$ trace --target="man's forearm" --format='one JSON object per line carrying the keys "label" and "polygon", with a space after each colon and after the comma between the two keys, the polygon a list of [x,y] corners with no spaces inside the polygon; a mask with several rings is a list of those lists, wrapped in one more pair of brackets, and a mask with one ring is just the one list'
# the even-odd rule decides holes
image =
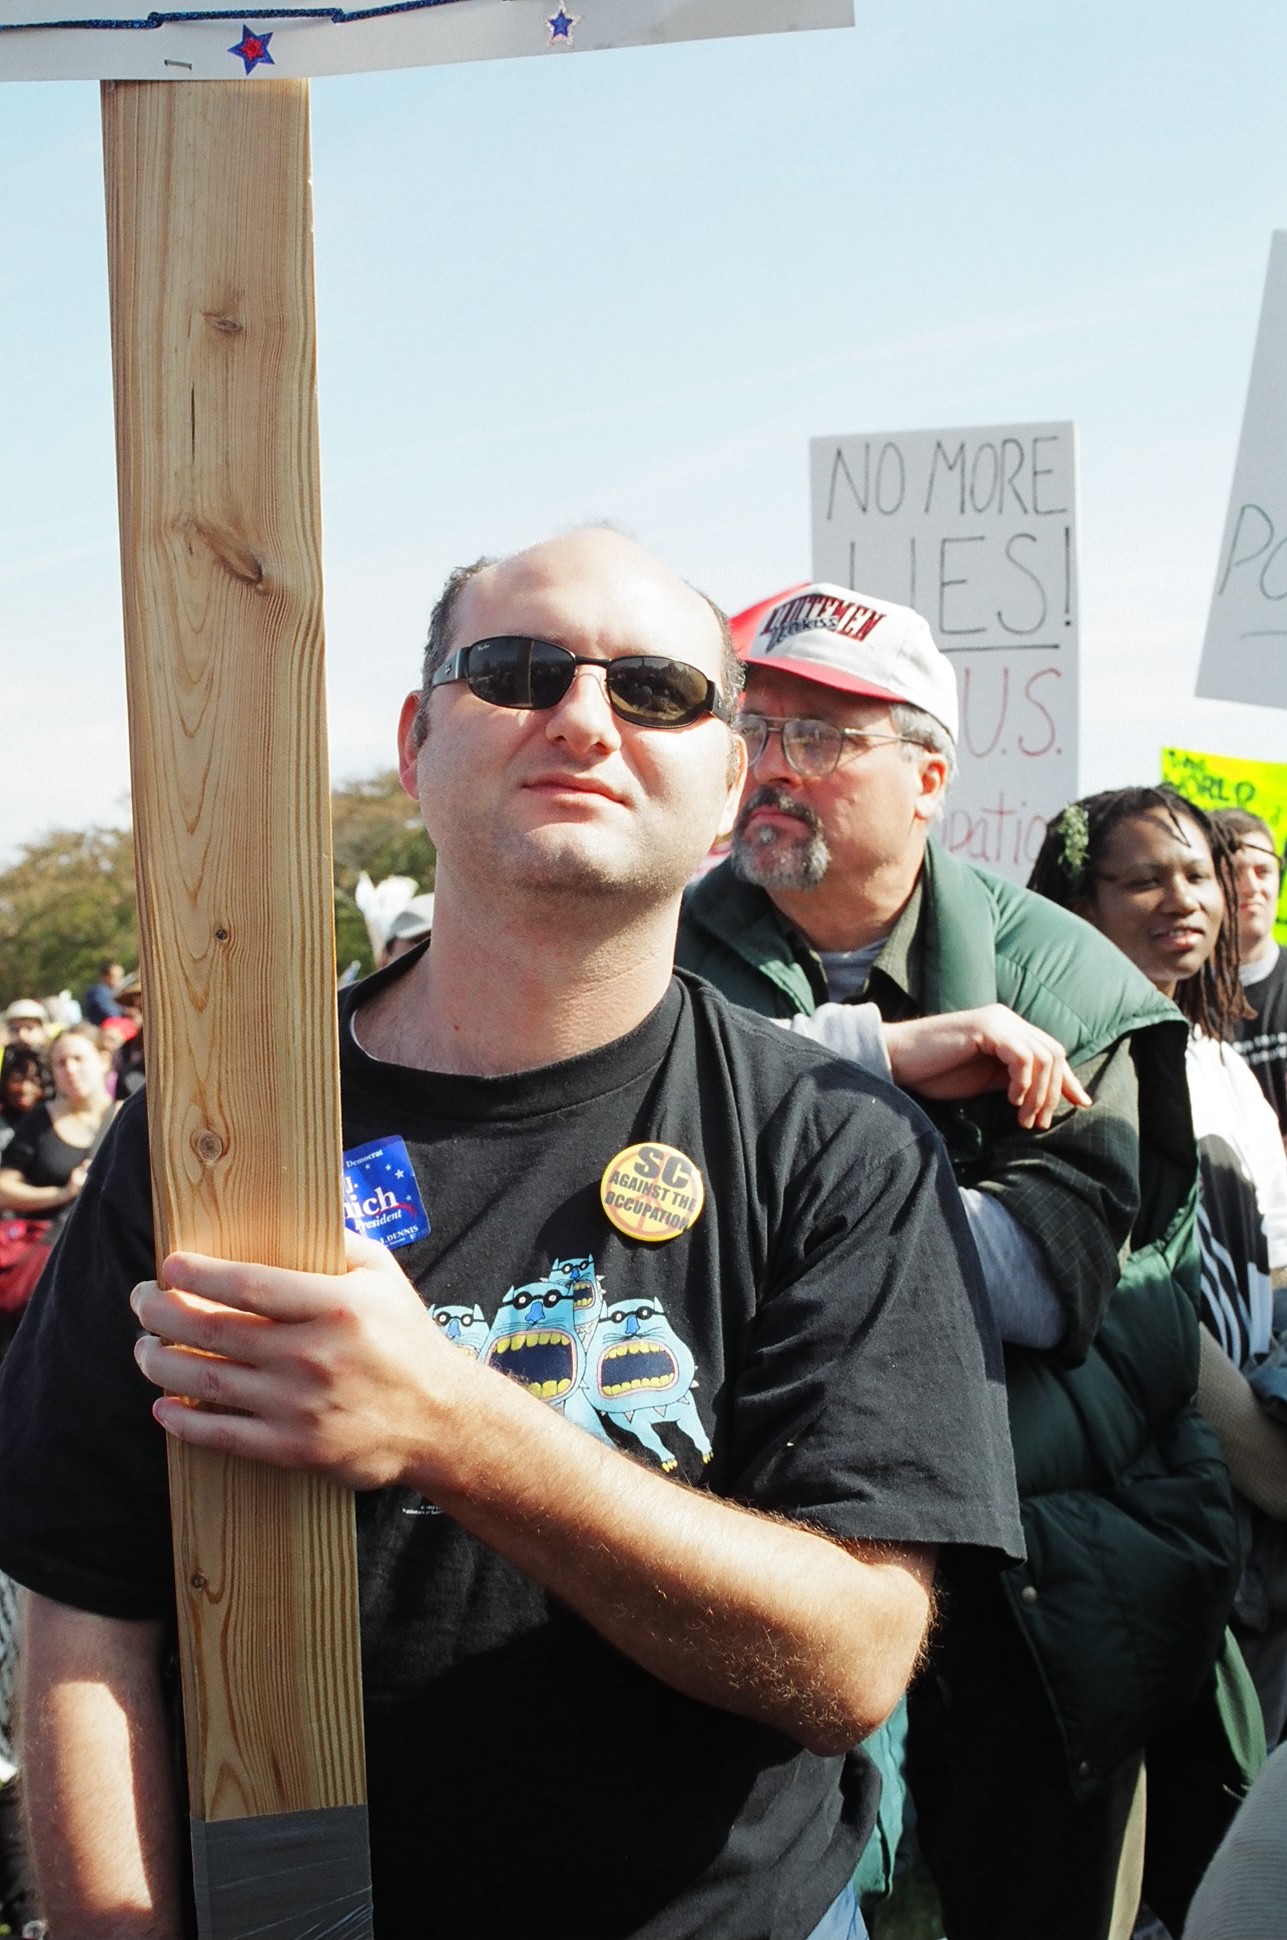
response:
{"label": "man's forearm", "polygon": [[[634,1661],[689,1696],[772,1725],[819,1753],[832,1753],[855,1744],[889,1714],[909,1680],[929,1620],[934,1552],[914,1546],[871,1547],[858,1554],[799,1524],[764,1516],[683,1486],[598,1443],[500,1378],[478,1383],[478,1402],[495,1418],[476,1418],[470,1440],[480,1456],[460,1467],[455,1488],[437,1493],[440,1507],[570,1606]],[[504,1464],[487,1451],[505,1448]]]}
{"label": "man's forearm", "polygon": [[857,1557],[827,1537],[682,1486],[599,1441],[518,1384],[453,1348],[387,1250],[349,1235],[349,1274],[339,1278],[174,1254],[164,1263],[168,1287],[150,1281],[134,1289],[134,1311],[156,1334],[138,1344],[139,1365],[164,1393],[153,1409],[167,1431],[188,1442],[319,1473],[358,1491],[392,1484],[413,1488],[571,1607],[639,1664],[690,1696],[776,1726],[812,1749],[831,1751],[854,1743],[892,1709],[913,1667],[928,1618],[933,1554],[913,1545]]}
{"label": "man's forearm", "polygon": [[178,1820],[159,1672],[162,1626],[101,1618],[29,1594],[25,1604],[19,1703],[23,1788],[39,1901],[52,1940],[176,1940],[181,1930],[178,1882]]}

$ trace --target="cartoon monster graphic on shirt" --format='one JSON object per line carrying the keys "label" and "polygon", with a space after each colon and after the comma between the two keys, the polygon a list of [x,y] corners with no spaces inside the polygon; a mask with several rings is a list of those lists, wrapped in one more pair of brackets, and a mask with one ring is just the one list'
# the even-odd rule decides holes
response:
{"label": "cartoon monster graphic on shirt", "polygon": [[638,1440],[668,1471],[677,1468],[677,1459],[655,1433],[654,1423],[673,1422],[707,1463],[713,1452],[693,1398],[695,1362],[689,1347],[677,1336],[656,1298],[630,1298],[607,1302],[590,1347],[586,1389],[593,1407]]}
{"label": "cartoon monster graphic on shirt", "polygon": [[[656,1433],[656,1424],[672,1421],[705,1463],[711,1459],[711,1447],[692,1395],[696,1385],[694,1356],[675,1332],[656,1298],[609,1301],[592,1255],[556,1259],[547,1275],[508,1289],[489,1328],[478,1304],[440,1303],[430,1310],[453,1344],[487,1366],[505,1374],[609,1446],[618,1446],[603,1419],[632,1437],[667,1471],[677,1468],[677,1459]],[[420,1504],[405,1513],[437,1513],[429,1504]]]}
{"label": "cartoon monster graphic on shirt", "polygon": [[477,1360],[482,1351],[488,1334],[488,1325],[481,1308],[477,1303],[467,1306],[461,1303],[445,1303],[435,1305],[430,1309],[432,1318],[444,1331],[448,1339],[459,1349]]}
{"label": "cartoon monster graphic on shirt", "polygon": [[553,1261],[550,1270],[550,1278],[567,1286],[573,1295],[575,1306],[575,1323],[582,1346],[588,1352],[590,1341],[604,1309],[605,1297],[603,1284],[597,1273],[593,1255]]}
{"label": "cartoon monster graphic on shirt", "polygon": [[566,1278],[549,1276],[510,1288],[501,1300],[480,1358],[483,1364],[514,1379],[534,1395],[547,1401],[568,1419],[605,1440],[610,1440],[587,1398],[584,1383],[586,1351],[577,1327],[576,1294]]}

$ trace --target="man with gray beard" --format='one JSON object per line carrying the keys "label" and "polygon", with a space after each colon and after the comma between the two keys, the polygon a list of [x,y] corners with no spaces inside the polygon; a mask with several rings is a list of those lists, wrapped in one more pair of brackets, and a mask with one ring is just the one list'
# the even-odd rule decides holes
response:
{"label": "man with gray beard", "polygon": [[[816,1037],[914,1092],[946,1140],[1006,1355],[1010,1418],[1029,1560],[993,1581],[962,1587],[941,1624],[928,1673],[910,1693],[909,1774],[950,1940],[1100,1940],[1129,1930],[1141,1890],[1174,1931],[1246,1775],[1222,1734],[1213,1675],[1237,1569],[1227,1482],[1212,1438],[1190,1404],[1196,1380],[1195,1154],[1188,1117],[1182,1020],[1133,966],[1076,916],[956,858],[928,839],[953,770],[958,717],[954,672],[918,613],[835,585],[815,584],[769,600],[740,618],[747,682],[740,723],[750,768],[729,858],[688,889],[677,958],[737,1002]],[[1047,1061],[1034,1097],[1028,1058]],[[1148,1752],[1148,1844],[1144,1840],[1144,1752]]]}
{"label": "man with gray beard", "polygon": [[[796,976],[767,973],[779,996],[770,1002],[760,986],[769,967],[742,946],[733,949],[750,974],[740,977],[731,961],[712,977],[727,994],[766,1014],[785,1016],[856,995],[919,879],[927,839],[955,765],[957,706],[954,677],[922,617],[907,609],[819,585],[780,601],[764,617],[746,659],[748,686],[740,724],[752,768],[735,832],[729,875],[762,894],[739,897],[739,915],[770,919],[776,935],[788,939]],[[718,935],[727,926],[703,921],[703,912],[721,903],[728,884],[716,870],[709,890],[690,899],[680,951],[689,947],[688,927]]]}

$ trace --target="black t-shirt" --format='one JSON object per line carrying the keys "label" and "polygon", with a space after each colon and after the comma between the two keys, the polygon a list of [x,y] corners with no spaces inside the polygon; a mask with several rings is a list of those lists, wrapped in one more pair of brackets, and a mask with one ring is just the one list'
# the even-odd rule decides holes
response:
{"label": "black t-shirt", "polygon": [[[951,1175],[936,1134],[909,1100],[681,977],[638,1030],[599,1052],[500,1079],[448,1077],[377,1063],[359,1050],[350,1023],[364,992],[345,993],[340,1022],[345,1149],[404,1139],[431,1229],[399,1252],[401,1263],[452,1337],[535,1383],[585,1428],[703,1488],[848,1538],[969,1545],[1021,1554],[1000,1363]],[[376,1933],[384,1940],[427,1932],[568,1939],[803,1940],[844,1885],[871,1825],[874,1785],[865,1761],[818,1758],[775,1731],[682,1696],[635,1665],[508,1563],[406,1490],[360,1496],[358,1530]],[[124,1107],[0,1381],[0,1566],[46,1596],[126,1618],[172,1610],[163,1438],[133,1358],[129,1286],[153,1271],[142,1099]],[[669,1145],[700,1173],[706,1201],[694,1224],[660,1244],[626,1237],[608,1222],[600,1179],[626,1147]],[[628,1220],[646,1196],[647,1160],[619,1184]]]}
{"label": "black t-shirt", "polygon": [[40,1103],[20,1119],[3,1154],[3,1166],[20,1172],[28,1185],[64,1187],[72,1174],[89,1156],[89,1148],[72,1146],[58,1134],[50,1115],[48,1104]]}
{"label": "black t-shirt", "polygon": [[1256,1012],[1255,1019],[1241,1020],[1236,1024],[1236,1048],[1247,1062],[1277,1115],[1281,1131],[1287,1136],[1287,950],[1280,948],[1276,961],[1267,976],[1243,985],[1243,994]]}

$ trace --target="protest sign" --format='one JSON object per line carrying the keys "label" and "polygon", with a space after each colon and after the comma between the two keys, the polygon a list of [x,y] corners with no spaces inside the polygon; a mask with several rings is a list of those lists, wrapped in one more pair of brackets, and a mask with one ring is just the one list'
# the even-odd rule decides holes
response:
{"label": "protest sign", "polygon": [[[1208,812],[1230,808],[1242,808],[1265,822],[1272,832],[1280,856],[1287,842],[1287,765],[1175,748],[1162,748],[1161,777],[1167,785]],[[1283,888],[1274,931],[1279,942],[1287,945],[1287,885]]]}
{"label": "protest sign", "polygon": [[1068,423],[813,438],[811,444],[814,578],[911,605],[925,616],[941,649],[953,658],[961,707],[959,770],[937,832],[950,850],[1010,878],[1025,882],[1050,818],[1077,793],[1077,601],[1074,427]]}
{"label": "protest sign", "polygon": [[1262,310],[1230,500],[1196,689],[1197,695],[1287,708],[1287,231],[1277,231],[1272,237]]}
{"label": "protest sign", "polygon": [[270,7],[258,13],[227,7],[151,9],[143,5],[103,6],[100,0],[64,0],[44,9],[28,0],[0,0],[0,79],[246,79],[258,76],[315,77],[356,71],[459,62],[545,52],[556,55],[631,45],[852,25],[852,0],[574,0],[388,0],[387,4]]}

